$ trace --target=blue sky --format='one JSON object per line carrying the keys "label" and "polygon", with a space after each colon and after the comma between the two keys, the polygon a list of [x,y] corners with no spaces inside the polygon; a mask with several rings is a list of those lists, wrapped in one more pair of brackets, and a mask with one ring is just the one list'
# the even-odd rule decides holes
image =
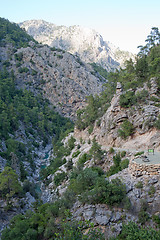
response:
{"label": "blue sky", "polygon": [[152,27],[154,26],[160,28],[160,0],[87,0],[18,0],[1,0],[0,9],[0,16],[17,23],[27,20],[34,19],[42,19],[56,24],[69,26],[74,25],[80,25],[94,29],[102,35],[104,39],[109,41],[121,49],[133,52],[137,52],[137,46],[143,44]]}

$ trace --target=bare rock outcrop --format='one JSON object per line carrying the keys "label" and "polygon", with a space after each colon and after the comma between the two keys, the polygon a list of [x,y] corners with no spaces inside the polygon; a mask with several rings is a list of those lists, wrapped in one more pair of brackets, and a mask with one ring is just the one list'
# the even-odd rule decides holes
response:
{"label": "bare rock outcrop", "polygon": [[84,62],[89,63],[96,62],[108,71],[114,70],[120,66],[122,66],[125,60],[132,58],[134,55],[128,52],[122,51],[114,46],[108,41],[104,41],[102,36],[94,30],[85,27],[79,26],[72,26],[68,27],[64,26],[58,26],[54,24],[47,22],[43,20],[29,20],[31,21],[26,21],[19,23],[20,27],[25,28],[28,34],[34,37],[37,41],[50,46],[62,49],[80,57]]}

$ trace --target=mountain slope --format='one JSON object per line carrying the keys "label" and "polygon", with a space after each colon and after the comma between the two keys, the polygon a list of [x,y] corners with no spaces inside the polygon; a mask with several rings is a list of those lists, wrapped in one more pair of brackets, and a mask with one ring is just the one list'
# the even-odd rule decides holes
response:
{"label": "mountain slope", "polygon": [[25,21],[19,24],[24,29],[36,40],[41,43],[60,48],[80,57],[84,61],[88,63],[94,62],[102,66],[108,71],[114,70],[124,63],[125,60],[134,56],[130,52],[121,51],[109,42],[103,40],[102,36],[94,30],[87,28],[79,26],[72,26],[68,27],[64,26],[57,26],[54,24],[41,20],[31,20],[29,21]]}
{"label": "mountain slope", "polygon": [[[106,79],[100,78],[92,74],[96,74],[91,66],[81,62],[79,58],[75,57],[68,53],[58,49],[47,47],[49,46],[38,45],[32,42],[29,47],[25,48],[20,48],[15,51],[10,45],[0,48],[1,52],[1,60],[0,67],[8,63],[8,69],[9,71],[13,70],[15,74],[16,78],[16,82],[20,88],[26,88],[38,93],[40,90],[46,99],[47,98],[51,103],[57,107],[57,110],[64,114],[66,116],[75,116],[76,111],[82,104],[85,100],[87,95],[94,94],[92,95],[99,94],[102,90],[102,86],[105,80]],[[9,61],[10,57],[12,59]]]}

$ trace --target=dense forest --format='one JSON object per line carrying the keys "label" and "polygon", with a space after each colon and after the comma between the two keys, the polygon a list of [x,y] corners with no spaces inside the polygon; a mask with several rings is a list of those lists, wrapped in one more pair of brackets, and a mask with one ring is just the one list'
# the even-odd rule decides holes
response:
{"label": "dense forest", "polygon": [[[23,163],[24,161],[28,161],[33,172],[35,168],[34,159],[37,157],[34,149],[38,150],[40,146],[45,147],[52,138],[54,155],[50,165],[41,171],[41,178],[47,186],[49,183],[48,176],[56,171],[61,165],[65,163],[65,156],[69,155],[75,146],[75,139],[71,136],[66,147],[61,140],[73,129],[74,125],[70,120],[63,117],[54,111],[54,107],[40,94],[36,95],[32,92],[26,90],[18,89],[15,83],[16,77],[13,71],[7,72],[7,64],[3,64],[3,68],[0,71],[0,141],[1,157],[6,159],[6,166],[0,174],[0,198],[7,201],[6,211],[12,210],[11,199],[14,197],[24,197],[25,193],[30,190],[26,183],[27,173]],[[130,202],[126,195],[126,186],[117,178],[110,181],[106,178],[106,173],[96,164],[101,160],[104,153],[94,138],[89,153],[84,154],[79,158],[77,167],[73,167],[73,161],[67,162],[67,168],[70,172],[69,176],[63,172],[56,175],[54,179],[55,186],[59,186],[64,179],[68,179],[68,187],[63,196],[53,203],[48,203],[42,204],[41,200],[37,197],[37,201],[33,204],[33,209],[28,211],[24,214],[19,214],[12,219],[9,226],[2,233],[2,240],[9,240],[13,239],[18,240],[82,240],[104,240],[104,234],[89,221],[74,221],[70,210],[74,203],[78,200],[82,203],[95,204],[105,204],[112,209],[121,207],[126,209],[130,208]],[[105,89],[100,96],[88,96],[88,107],[77,112],[77,127],[81,130],[89,126],[89,132],[92,132],[94,122],[102,116],[109,106],[112,98],[115,92],[117,81],[121,83],[126,92],[121,97],[120,101],[121,107],[125,108],[146,100],[147,92],[143,92],[143,95],[137,95],[135,91],[137,87],[141,87],[145,83],[150,84],[150,78],[155,77],[160,91],[160,34],[158,28],[153,28],[150,35],[148,37],[146,46],[140,46],[140,51],[135,61],[130,60],[126,62],[126,68],[117,71],[113,73],[108,73],[103,69],[95,64],[92,64],[94,71],[97,72],[108,81],[105,85]],[[153,220],[156,224],[157,230],[144,226],[149,217],[145,211],[145,206],[141,211],[139,217],[139,224],[132,222],[123,225],[120,235],[112,240],[144,240],[160,240],[160,234],[159,227],[160,225],[160,220],[158,216],[153,216]],[[15,24],[12,24],[7,20],[0,18],[0,26],[2,30],[0,34],[0,46],[4,46],[8,43],[12,44],[14,48],[27,47],[29,42],[34,40]],[[128,166],[128,162],[121,161],[122,155],[118,154],[113,157],[114,164],[107,175],[107,177],[123,169]],[[92,157],[96,165],[89,168],[83,168],[85,162]],[[124,128],[121,134],[124,138],[128,136]],[[159,99],[154,99],[155,103],[159,106]],[[22,131],[24,137],[18,138]],[[72,157],[78,156],[79,150]],[[133,127],[127,125],[131,132]],[[160,124],[157,121],[157,129]],[[19,169],[20,174],[16,175]]]}

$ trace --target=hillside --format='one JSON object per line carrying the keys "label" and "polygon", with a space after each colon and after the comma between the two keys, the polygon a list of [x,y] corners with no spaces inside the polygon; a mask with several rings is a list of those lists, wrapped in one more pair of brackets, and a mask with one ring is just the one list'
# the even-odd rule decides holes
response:
{"label": "hillside", "polygon": [[94,30],[86,28],[79,26],[72,26],[68,27],[64,26],[58,26],[54,24],[41,20],[29,20],[31,21],[26,21],[19,23],[20,27],[25,28],[28,34],[34,37],[35,40],[41,43],[49,45],[49,46],[59,48],[80,57],[84,62],[88,63],[92,63],[94,62],[106,69],[108,71],[112,71],[118,68],[123,65],[125,60],[129,59],[134,57],[134,55],[128,52],[122,51],[111,44],[110,42],[104,41],[102,36]]}
{"label": "hillside", "polygon": [[60,112],[65,116],[71,117],[75,118],[75,114],[78,108],[85,103],[86,96],[93,94],[93,95],[98,94],[102,91],[102,86],[106,79],[96,74],[96,72],[91,66],[84,63],[79,58],[59,49],[53,48],[32,42],[29,42],[27,48],[20,48],[16,49],[9,43],[6,45],[0,47],[1,54],[0,59],[0,67],[6,66],[8,71],[13,70],[16,77],[16,83],[19,88],[25,88],[34,92],[37,93],[41,92],[43,96],[51,102],[56,108]]}

